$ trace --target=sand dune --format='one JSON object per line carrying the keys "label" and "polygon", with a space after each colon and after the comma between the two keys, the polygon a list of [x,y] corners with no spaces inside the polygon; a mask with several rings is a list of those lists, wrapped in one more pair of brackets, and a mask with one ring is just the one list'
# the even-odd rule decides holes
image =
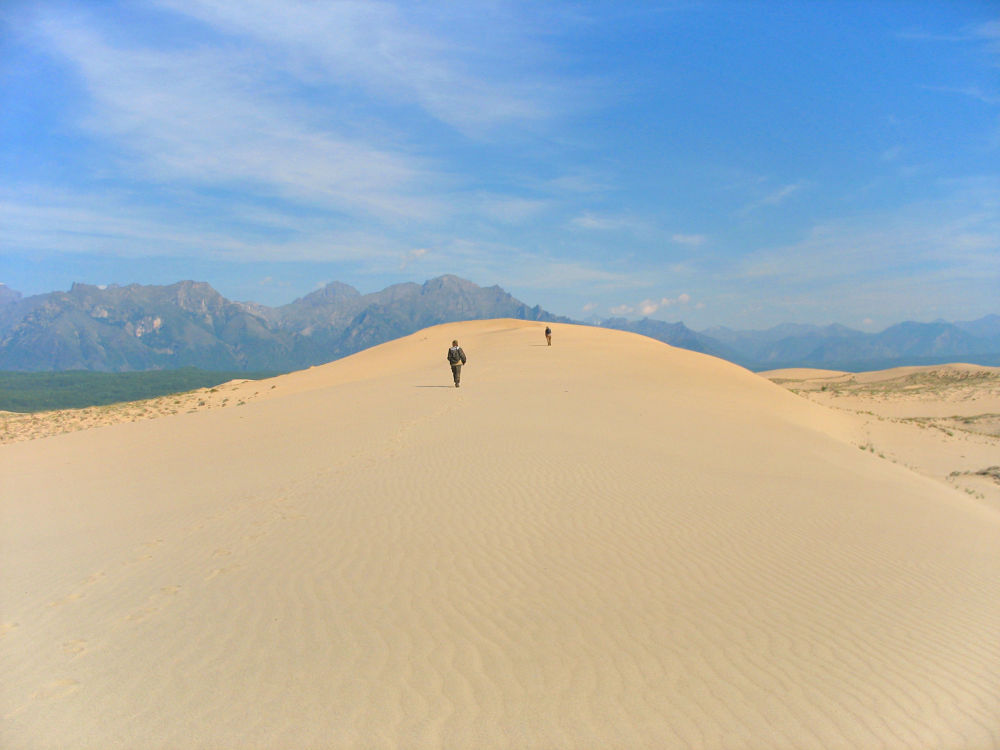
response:
{"label": "sand dune", "polygon": [[[854,415],[815,404],[734,365],[627,333],[558,325],[552,347],[544,347],[543,324],[504,320],[444,325],[305,372],[232,386],[227,397],[243,403],[0,446],[2,529],[0,540],[0,746],[17,748],[295,748],[318,747],[491,748],[994,748],[1000,741],[1000,513],[978,500],[857,447],[862,436]],[[461,390],[451,387],[444,349],[457,336],[469,355]]]}
{"label": "sand dune", "polygon": [[856,419],[862,434],[860,446],[927,476],[960,489],[1000,510],[1000,368],[958,363],[955,364],[896,368],[887,370],[857,373],[807,370],[777,370],[760,374],[813,401],[852,415]]}

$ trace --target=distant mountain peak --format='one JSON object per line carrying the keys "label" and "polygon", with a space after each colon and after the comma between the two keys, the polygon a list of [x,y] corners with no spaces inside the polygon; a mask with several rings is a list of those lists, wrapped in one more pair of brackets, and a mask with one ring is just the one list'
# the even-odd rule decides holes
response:
{"label": "distant mountain peak", "polygon": [[344,283],[337,281],[333,281],[299,299],[298,301],[308,300],[312,303],[316,303],[324,301],[335,300],[359,298],[361,295],[359,291],[353,287]]}
{"label": "distant mountain peak", "polygon": [[483,288],[473,282],[451,274],[447,274],[430,279],[423,284],[424,289],[437,289],[476,290]]}
{"label": "distant mountain peak", "polygon": [[[165,286],[135,284],[98,286],[75,282],[70,290],[26,297],[0,283],[0,370],[142,370],[193,366],[209,369],[293,370],[329,361],[437,324],[479,319],[509,318],[557,323],[577,322],[522,303],[498,285],[483,287],[450,273],[420,283],[404,282],[366,294],[335,280],[284,306],[274,307],[228,300],[205,281],[184,280]],[[683,324],[647,318],[641,320],[609,319],[598,325],[632,331],[673,345],[718,356],[756,370],[783,366],[815,366],[847,370],[880,369],[892,365],[955,361],[1000,364],[1000,314],[962,323],[901,323],[878,334],[859,332],[834,323],[828,326],[785,324],[763,331],[741,331],[720,327],[697,333]]]}
{"label": "distant mountain peak", "polygon": [[22,294],[18,291],[11,288],[0,281],[0,304],[12,303],[22,299]]}

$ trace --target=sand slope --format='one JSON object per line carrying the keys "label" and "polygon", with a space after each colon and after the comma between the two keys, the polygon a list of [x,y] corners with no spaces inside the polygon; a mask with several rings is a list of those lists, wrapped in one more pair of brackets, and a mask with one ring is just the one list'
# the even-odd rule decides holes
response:
{"label": "sand slope", "polygon": [[[551,348],[543,346],[542,323],[484,321],[435,327],[332,364],[260,383],[246,383],[244,405],[82,431],[0,447],[0,671],[0,745],[10,747],[111,748],[497,747],[578,748],[1000,748],[1000,514],[974,499],[857,448],[856,423],[728,363],[623,332],[558,325]],[[470,355],[461,390],[452,388],[444,351],[455,336]]]}
{"label": "sand slope", "polygon": [[887,370],[857,373],[807,370],[776,370],[759,374],[804,397],[852,416],[856,421],[862,436],[859,444],[868,450],[963,491],[1000,511],[1000,368],[960,363],[955,364],[896,368]]}

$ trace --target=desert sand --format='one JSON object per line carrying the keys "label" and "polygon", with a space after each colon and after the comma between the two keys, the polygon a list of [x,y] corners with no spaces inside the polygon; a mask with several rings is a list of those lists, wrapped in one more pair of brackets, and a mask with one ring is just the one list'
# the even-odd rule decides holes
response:
{"label": "desert sand", "polygon": [[[265,381],[229,384],[226,405],[0,445],[0,746],[16,748],[998,748],[1000,737],[1000,514],[990,503],[864,448],[864,426],[853,412],[819,405],[738,366],[635,335],[590,327],[556,326],[552,348],[544,346],[544,324],[505,320],[441,325],[321,367]],[[460,389],[453,388],[444,351],[458,337],[469,357]]]}
{"label": "desert sand", "polygon": [[774,370],[761,375],[815,402],[852,415],[857,419],[862,435],[859,447],[906,466],[917,472],[951,485],[1000,509],[1000,368],[961,363],[943,365],[895,368],[881,371],[854,373],[823,370]]}
{"label": "desert sand", "polygon": [[243,386],[260,381],[235,380],[212,388],[206,388],[131,402],[124,402],[92,407],[63,409],[30,413],[0,411],[0,444],[32,440],[59,434],[120,423],[141,421],[182,413],[243,405],[260,397],[261,391],[272,387],[273,383],[255,388]]}

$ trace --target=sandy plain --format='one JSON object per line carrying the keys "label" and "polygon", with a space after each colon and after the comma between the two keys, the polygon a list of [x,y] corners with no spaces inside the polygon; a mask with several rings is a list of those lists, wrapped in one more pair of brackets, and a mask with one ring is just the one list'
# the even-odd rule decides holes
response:
{"label": "sandy plain", "polygon": [[[1000,515],[990,502],[866,448],[877,439],[854,410],[829,408],[728,363],[620,331],[558,325],[552,347],[544,346],[543,324],[504,320],[441,325],[321,367],[273,379],[229,384],[177,413],[8,443],[0,447],[0,746],[20,748],[377,748],[994,748],[1000,745]],[[444,350],[458,337],[469,355],[461,389],[452,388]]]}

